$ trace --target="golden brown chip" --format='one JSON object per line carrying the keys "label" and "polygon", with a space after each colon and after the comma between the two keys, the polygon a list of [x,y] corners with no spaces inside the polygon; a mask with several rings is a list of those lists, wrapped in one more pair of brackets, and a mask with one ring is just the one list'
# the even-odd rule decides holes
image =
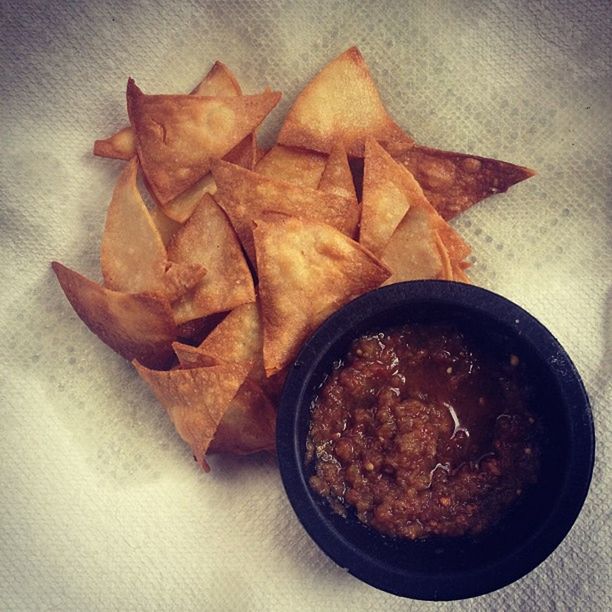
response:
{"label": "golden brown chip", "polygon": [[209,448],[209,453],[228,453],[240,455],[246,455],[264,451],[272,452],[275,448],[276,411],[272,403],[258,384],[247,379],[242,385],[228,407],[219,425]]}
{"label": "golden brown chip", "polygon": [[397,227],[404,217],[409,209],[413,199],[422,193],[416,181],[404,167],[395,162],[391,156],[372,138],[367,138],[365,148],[363,188],[362,201],[362,211],[359,240],[361,244],[379,256],[383,251]]}
{"label": "golden brown chip", "polygon": [[178,223],[184,224],[190,218],[201,199],[207,194],[213,195],[217,189],[215,182],[211,174],[209,172],[191,187],[177,197],[163,205],[162,209],[166,215]]}
{"label": "golden brown chip", "polygon": [[443,278],[444,272],[444,259],[438,247],[438,235],[430,213],[425,207],[413,204],[400,223],[382,253],[382,260],[392,271],[392,275],[388,278],[385,284],[391,284],[410,280],[431,279]]}
{"label": "golden brown chip", "polygon": [[264,332],[264,361],[266,374],[270,376],[289,364],[308,335],[333,312],[354,298],[380,285],[389,275],[389,270],[363,247],[329,225],[308,219],[303,219],[275,213],[266,213],[256,221],[254,236],[259,276],[259,286]]}
{"label": "golden brown chip", "polygon": [[138,191],[136,182],[137,170],[137,161],[134,157],[125,168],[118,180],[107,214],[101,249],[101,263],[105,286],[110,289],[130,293],[153,293],[174,300],[199,283],[206,271],[200,262],[189,261],[174,263],[168,262],[166,250],[159,233]]}
{"label": "golden brown chip", "polygon": [[265,381],[265,377],[263,365],[263,335],[259,308],[257,303],[253,302],[239,306],[231,311],[223,320],[203,341],[198,347],[199,351],[222,362],[235,363],[248,363],[252,364],[249,377],[259,382]]}
{"label": "golden brown chip", "polygon": [[326,164],[326,156],[320,153],[292,147],[286,147],[279,144],[270,149],[256,165],[255,171],[260,174],[274,179],[287,181],[305,187],[317,189]]}
{"label": "golden brown chip", "polygon": [[453,280],[454,274],[453,275],[452,261],[450,257],[446,246],[444,242],[439,233],[436,233],[436,243],[442,264],[442,269],[441,273],[439,277],[442,280]]}
{"label": "golden brown chip", "polygon": [[144,95],[133,81],[129,78],[127,90],[128,113],[136,136],[137,153],[148,183],[158,201],[162,206],[191,187],[209,171],[212,159],[223,157],[259,125],[280,99],[280,93],[268,91],[254,96],[222,97],[206,97],[183,95]]}
{"label": "golden brown chip", "polygon": [[427,198],[445,220],[451,219],[477,202],[491,195],[505,191],[514,184],[534,176],[535,172],[528,168],[497,160],[465,154],[440,150],[418,145],[395,144],[387,148],[394,158],[405,166],[415,177],[422,187]]}
{"label": "golden brown chip", "polygon": [[172,358],[171,342],[176,338],[176,328],[169,303],[165,300],[150,295],[121,293],[104,288],[57,262],[53,262],[52,267],[67,298],[78,315],[94,334],[123,357],[130,360],[135,359],[150,367],[161,368],[166,367]]}
{"label": "golden brown chip", "polygon": [[120,130],[106,139],[99,140],[95,140],[93,152],[96,156],[126,160],[130,159],[136,155],[134,133],[130,125]]}
{"label": "golden brown chip", "polygon": [[333,145],[333,147],[327,160],[318,185],[319,190],[330,192],[350,199],[357,202],[357,197],[354,182],[347,155],[344,147],[340,144]]}
{"label": "golden brown chip", "polygon": [[246,377],[248,367],[239,364],[221,365],[217,366],[163,371],[150,370],[134,360],[134,365],[140,375],[150,386],[158,399],[166,409],[179,434],[191,447],[195,459],[207,472],[209,468],[204,457],[219,425],[230,404]]}
{"label": "golden brown chip", "polygon": [[452,273],[453,275],[452,280],[468,284],[471,282],[465,271],[465,270],[461,264],[456,262],[452,262]]}
{"label": "golden brown chip", "polygon": [[[191,95],[208,96],[234,96],[241,95],[241,89],[235,77],[225,65],[217,61],[195,89],[191,93]],[[94,155],[105,157],[128,160],[136,155],[134,133],[131,126],[127,126],[106,139],[94,141]]]}
{"label": "golden brown chip", "polygon": [[174,235],[168,247],[168,257],[176,266],[199,265],[206,269],[206,275],[193,289],[178,299],[172,306],[178,324],[217,312],[224,312],[244,303],[256,301],[252,276],[233,228],[225,213],[209,195],[205,195],[191,217]]}
{"label": "golden brown chip", "polygon": [[412,142],[390,117],[381,101],[380,96],[363,58],[357,48],[352,47],[326,65],[307,85],[298,96],[289,112],[281,129],[278,139],[278,143],[329,153],[336,143],[341,143],[350,156],[363,156],[365,137],[370,136],[380,141],[393,141]]}
{"label": "golden brown chip", "polygon": [[256,164],[258,148],[257,147],[257,141],[255,132],[249,134],[228,153],[222,158],[231,163],[241,166],[250,170],[254,169]]}
{"label": "golden brown chip", "polygon": [[359,209],[354,201],[335,194],[302,187],[287,182],[275,180],[222,161],[214,161],[212,171],[217,187],[215,199],[226,211],[247,254],[254,264],[255,259],[252,232],[254,219],[258,217],[265,211],[273,211],[316,220],[327,223],[350,236],[354,235],[358,223]]}

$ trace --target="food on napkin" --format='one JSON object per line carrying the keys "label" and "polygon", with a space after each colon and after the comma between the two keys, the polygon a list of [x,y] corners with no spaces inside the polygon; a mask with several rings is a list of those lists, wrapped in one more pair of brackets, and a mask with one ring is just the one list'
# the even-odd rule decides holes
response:
{"label": "food on napkin", "polygon": [[[297,97],[284,122],[276,143],[264,154],[258,147],[254,132],[278,101],[280,94],[267,89],[259,95],[244,96],[236,78],[227,67],[218,61],[191,95],[144,95],[130,78],[127,95],[130,126],[95,144],[94,154],[129,160],[119,177],[107,213],[101,248],[102,286],[54,261],[53,268],[69,301],[87,326],[120,355],[133,361],[140,375],[151,387],[204,469],[206,452],[249,453],[274,450],[275,407],[288,368],[306,337],[328,316],[351,299],[384,283],[433,278],[467,282],[469,246],[446,220],[480,200],[534,174],[530,170],[504,162],[432,149],[416,144],[388,114],[361,54],[353,47],[324,66]],[[135,182],[140,168],[154,203],[148,208]]]}

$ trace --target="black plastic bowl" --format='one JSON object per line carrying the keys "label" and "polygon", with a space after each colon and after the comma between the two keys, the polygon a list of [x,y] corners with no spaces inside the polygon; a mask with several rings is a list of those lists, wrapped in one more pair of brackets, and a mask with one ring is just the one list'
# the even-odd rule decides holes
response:
{"label": "black plastic bowl", "polygon": [[[307,532],[329,557],[356,577],[375,587],[401,596],[430,600],[462,599],[490,592],[517,580],[538,565],[559,545],[577,518],[587,494],[593,469],[595,440],[589,401],[577,371],[563,348],[546,328],[524,310],[501,296],[473,286],[445,281],[418,281],[393,285],[373,291],[350,303],[327,320],[305,344],[289,372],[280,403],[277,428],[277,449],[282,478],[290,503]],[[313,467],[305,464],[305,444],[309,425],[311,404],[333,362],[345,355],[352,340],[365,332],[380,330],[412,321],[443,321],[456,322],[478,334],[482,342],[510,344],[526,360],[536,385],[537,404],[534,408],[545,431],[540,479],[508,513],[497,527],[478,537],[436,538],[414,541],[389,538],[362,524],[353,516],[344,518],[334,513],[323,499],[311,491],[307,482]]]}

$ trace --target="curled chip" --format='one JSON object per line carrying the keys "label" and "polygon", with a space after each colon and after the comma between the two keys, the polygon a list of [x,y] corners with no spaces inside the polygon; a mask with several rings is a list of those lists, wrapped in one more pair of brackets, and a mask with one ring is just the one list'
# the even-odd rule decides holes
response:
{"label": "curled chip", "polygon": [[65,294],[75,311],[92,332],[114,350],[128,360],[136,359],[150,367],[167,367],[172,358],[171,342],[176,338],[177,330],[168,301],[148,294],[131,294],[114,291],[104,288],[57,262],[53,262],[52,267]]}
{"label": "curled chip", "polygon": [[391,118],[384,107],[377,89],[361,54],[354,46],[346,51],[326,65],[307,85],[298,96],[288,114],[278,136],[279,144],[300,147],[328,153],[340,142],[350,156],[363,156],[365,139],[369,136],[385,142],[390,141],[413,142]]}
{"label": "curled chip", "polygon": [[108,209],[102,241],[101,256],[101,264],[105,285],[109,289],[131,293],[149,293],[175,300],[201,281],[207,270],[199,261],[188,261],[173,263],[168,261],[166,249],[155,224],[138,191],[136,182],[137,162],[135,158],[130,161],[121,174],[114,190],[112,199]]}
{"label": "curled chip", "polygon": [[207,273],[193,289],[179,298],[173,305],[176,323],[182,323],[213,313],[227,311],[241,304],[255,301],[255,295],[252,276],[235,233],[225,213],[210,196],[205,195],[191,217],[174,235],[168,246],[168,258],[178,266],[199,265],[206,269]]}
{"label": "curled chip", "polygon": [[128,114],[136,137],[136,149],[148,183],[156,198],[162,206],[191,187],[209,171],[212,159],[224,156],[258,126],[279,101],[281,93],[268,91],[254,96],[219,97],[206,97],[183,95],[144,95],[136,85],[133,79],[129,79],[127,89]]}
{"label": "curled chip", "polygon": [[300,217],[315,219],[326,223],[350,236],[354,235],[358,223],[359,211],[356,201],[331,193],[303,187],[283,181],[273,179],[222,161],[214,161],[212,171],[217,187],[215,199],[226,211],[241,242],[251,261],[255,262],[252,233],[254,220],[265,211],[273,211]]}
{"label": "curled chip", "polygon": [[416,178],[430,202],[444,219],[451,219],[482,199],[500,192],[504,192],[513,185],[534,176],[535,172],[528,168],[498,160],[460,153],[439,150],[414,144],[392,143],[387,147],[394,158],[408,169]]}
{"label": "curled chip", "polygon": [[209,468],[204,457],[219,425],[232,400],[246,377],[248,366],[237,364],[159,371],[149,369],[134,360],[134,365],[139,374],[149,385],[158,399],[162,403],[180,435],[191,447],[194,457],[200,466],[208,472]]}
{"label": "curled chip", "polygon": [[[203,96],[224,96],[241,95],[241,89],[234,75],[223,63],[217,61],[206,76],[202,80],[190,95]],[[119,159],[128,160],[136,155],[134,132],[131,126],[127,126],[105,140],[96,140],[94,144],[94,155]]]}
{"label": "curled chip", "polygon": [[265,213],[256,222],[254,233],[264,334],[263,350],[265,371],[268,376],[280,371],[294,358],[301,344],[311,332],[331,314],[352,299],[380,285],[390,275],[387,268],[359,244],[327,224],[276,213]]}

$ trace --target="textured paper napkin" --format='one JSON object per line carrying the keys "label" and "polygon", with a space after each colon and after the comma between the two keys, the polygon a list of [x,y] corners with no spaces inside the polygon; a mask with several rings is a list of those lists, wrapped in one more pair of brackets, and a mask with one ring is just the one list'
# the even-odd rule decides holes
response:
{"label": "textured paper napkin", "polygon": [[598,439],[596,472],[585,507],[571,533],[548,560],[525,578],[497,593],[446,607],[473,610],[602,610],[610,607],[610,420],[611,304],[611,35],[609,2],[230,2],[1,2],[0,67],[2,88],[0,190],[0,609],[115,610],[364,610],[437,609],[445,605],[402,600],[364,585],[331,563],[306,536],[286,501],[275,462],[270,458],[212,458],[212,474],[201,473],[150,393],[129,366],[95,339],[75,316],[51,274],[48,262],[54,257],[98,279],[98,250],[105,212],[121,163],[92,157],[92,142],[126,123],[124,88],[130,74],[147,93],[188,91],[219,57],[236,72],[247,93],[269,86],[283,90],[284,98],[265,126],[269,143],[297,92],[320,66],[352,44],[360,46],[393,116],[421,143],[505,159],[538,169],[539,176],[477,206],[453,222],[474,247],[473,282],[503,294],[530,310],[561,340],[580,370],[592,401]]}

